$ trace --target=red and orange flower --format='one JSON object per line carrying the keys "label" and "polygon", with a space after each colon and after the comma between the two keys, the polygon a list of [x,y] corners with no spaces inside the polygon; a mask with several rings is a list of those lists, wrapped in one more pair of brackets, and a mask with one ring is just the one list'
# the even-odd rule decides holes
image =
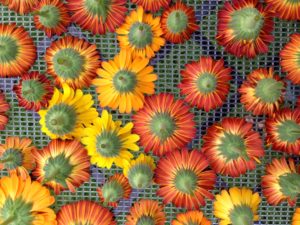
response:
{"label": "red and orange flower", "polygon": [[159,205],[159,202],[154,200],[142,199],[134,204],[130,211],[130,213],[127,217],[127,221],[126,221],[125,225],[132,225],[147,224],[164,225],[166,221],[165,214],[163,211],[163,206]]}
{"label": "red and orange flower", "polygon": [[89,180],[90,176],[90,159],[85,148],[76,140],[70,141],[65,141],[57,139],[51,141],[43,150],[39,151],[34,151],[33,155],[36,161],[37,165],[36,169],[33,172],[33,176],[35,176],[39,182],[43,182],[48,186],[54,189],[55,194],[59,194],[63,190],[69,189],[71,192],[75,192],[75,188],[78,187],[85,182]]}
{"label": "red and orange flower", "polygon": [[190,39],[192,33],[193,33],[199,29],[199,27],[196,23],[196,19],[195,14],[193,7],[190,7],[180,1],[177,1],[176,4],[165,10],[162,15],[161,20],[161,24],[164,34],[164,38],[168,41],[172,42],[173,43],[182,43]]}
{"label": "red and orange flower", "polygon": [[22,15],[31,12],[37,2],[37,0],[0,0],[0,3],[5,5],[9,7],[8,8]]}
{"label": "red and orange flower", "polygon": [[255,70],[247,76],[247,79],[243,83],[239,89],[241,96],[240,102],[244,105],[246,110],[251,112],[255,115],[266,115],[273,116],[275,112],[279,110],[280,107],[284,100],[285,83],[278,75],[274,74],[273,68],[265,69],[267,68],[262,68]]}
{"label": "red and orange flower", "polygon": [[172,222],[172,225],[190,225],[188,224],[197,225],[211,225],[212,223],[204,216],[203,212],[195,210],[193,211],[189,211],[185,213],[181,213],[177,214],[176,219],[175,218]]}
{"label": "red and orange flower", "polygon": [[293,110],[286,108],[275,114],[274,118],[269,118],[266,120],[267,144],[272,145],[272,149],[285,152],[291,154],[300,155],[300,107]]}
{"label": "red and orange flower", "polygon": [[292,158],[286,159],[283,157],[280,159],[274,159],[271,163],[266,166],[266,174],[262,178],[262,183],[263,193],[267,200],[269,204],[273,205],[277,205],[284,201],[288,201],[291,206],[295,205],[297,197],[300,192],[300,169],[299,165],[295,166],[294,160]]}
{"label": "red and orange flower", "polygon": [[0,130],[4,130],[7,124],[9,119],[7,113],[10,108],[10,106],[6,100],[5,97],[5,96],[0,90]]}
{"label": "red and orange flower", "polygon": [[124,21],[126,13],[127,13],[126,0],[109,0],[111,1],[103,0],[68,0],[67,3],[68,10],[72,13],[72,21],[79,25],[82,29],[87,30],[95,34],[104,34],[108,31],[110,32],[114,32],[116,28],[120,26]]}
{"label": "red and orange flower", "polygon": [[32,39],[27,32],[23,27],[18,27],[14,24],[0,24],[0,47],[1,51],[0,60],[0,77],[12,77],[21,75],[27,72],[35,62],[37,56],[36,53],[36,48]]}
{"label": "red and orange flower", "polygon": [[300,2],[296,0],[266,0],[266,3],[276,12],[276,16],[282,19],[289,20],[300,20]]}
{"label": "red and orange flower", "polygon": [[290,41],[284,46],[280,53],[282,71],[288,73],[286,77],[290,80],[295,84],[300,84],[300,34],[292,34],[290,37]]}
{"label": "red and orange flower", "polygon": [[214,61],[211,57],[200,57],[199,61],[190,63],[186,65],[186,69],[181,72],[182,80],[179,86],[182,95],[186,95],[185,100],[193,106],[197,106],[199,109],[203,109],[207,112],[211,110],[221,106],[225,100],[229,92],[230,88],[229,82],[231,79],[231,68],[225,68],[223,60]]}
{"label": "red and orange flower", "polygon": [[86,225],[90,224],[93,225],[116,225],[116,223],[113,217],[113,214],[107,209],[101,206],[94,202],[86,200],[84,200],[73,203],[62,206],[60,210],[57,215],[57,224],[60,225],[87,224]]}
{"label": "red and orange flower", "polygon": [[213,171],[208,169],[209,164],[204,155],[200,151],[196,150],[188,151],[186,148],[181,150],[177,150],[166,154],[165,158],[161,158],[158,163],[155,173],[155,181],[159,186],[157,193],[162,198],[164,203],[167,204],[171,202],[177,207],[184,207],[188,209],[199,209],[200,207],[205,205],[205,198],[213,199],[214,198],[213,194],[209,191],[213,189],[216,181],[217,176]]}
{"label": "red and orange flower", "polygon": [[257,0],[233,0],[233,3],[225,2],[224,7],[218,12],[218,32],[216,38],[220,46],[224,46],[226,51],[238,57],[245,56],[249,58],[254,58],[259,54],[268,52],[268,46],[274,39],[271,33],[272,33],[274,27],[272,7],[263,8],[263,5]]}
{"label": "red and orange flower", "polygon": [[161,156],[175,149],[180,149],[193,139],[196,133],[195,122],[193,121],[194,115],[189,111],[189,107],[186,106],[182,100],[175,100],[172,94],[162,93],[157,95],[153,95],[145,98],[144,107],[132,116],[134,125],[133,132],[140,136],[140,143],[144,148],[145,152],[153,151],[154,155]]}
{"label": "red and orange flower", "polygon": [[167,8],[169,5],[171,1],[172,0],[131,0],[131,2],[143,7],[146,11],[156,12],[158,11],[162,8]]}
{"label": "red and orange flower", "polygon": [[46,54],[45,58],[47,65],[47,73],[52,75],[55,79],[56,85],[62,86],[63,83],[67,83],[71,87],[75,89],[77,88],[80,89],[84,87],[89,87],[96,76],[96,71],[100,66],[100,57],[98,53],[97,48],[95,44],[91,44],[83,39],[71,36],[66,36],[52,43],[50,47],[46,50]]}
{"label": "red and orange flower", "polygon": [[203,138],[204,142],[202,150],[206,156],[212,168],[218,173],[235,177],[245,174],[247,170],[253,170],[256,166],[256,162],[260,162],[258,159],[264,155],[263,143],[258,132],[255,132],[252,128],[252,124],[247,122],[242,118],[232,118],[228,117],[223,119],[221,122],[217,123],[208,128],[206,134]]}
{"label": "red and orange flower", "polygon": [[58,36],[67,31],[67,27],[68,27],[71,21],[68,11],[64,3],[60,0],[41,0],[38,4],[34,9],[34,21],[36,29],[40,30],[44,30],[47,36],[50,37],[56,34]]}
{"label": "red and orange flower", "polygon": [[50,80],[44,75],[40,74],[38,74],[40,73],[35,71],[33,72],[27,73],[21,76],[21,80],[20,80],[19,84],[15,85],[13,89],[17,96],[17,98],[19,102],[19,106],[23,106],[26,110],[30,110],[39,111],[40,109],[48,106],[48,102],[51,98],[54,90]]}

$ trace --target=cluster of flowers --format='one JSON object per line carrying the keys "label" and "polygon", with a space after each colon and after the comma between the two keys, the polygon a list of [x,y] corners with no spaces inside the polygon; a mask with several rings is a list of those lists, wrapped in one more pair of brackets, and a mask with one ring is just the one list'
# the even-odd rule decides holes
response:
{"label": "cluster of flowers", "polygon": [[[177,215],[171,225],[210,225],[211,223],[199,209],[206,204],[206,199],[216,199],[214,205],[214,215],[220,219],[220,224],[247,225],[259,220],[257,213],[261,200],[258,193],[246,188],[233,187],[216,195],[212,194],[218,174],[236,177],[254,169],[264,155],[263,142],[258,132],[254,131],[253,124],[243,118],[227,117],[209,127],[204,137],[201,151],[186,149],[187,144],[196,137],[196,127],[191,106],[208,112],[222,106],[230,91],[231,68],[225,67],[224,61],[202,56],[198,61],[187,64],[181,74],[180,92],[184,99],[177,99],[172,94],[166,93],[155,94],[155,82],[158,78],[149,62],[166,42],[182,43],[188,40],[193,33],[199,29],[193,8],[179,1],[172,5],[169,0],[131,0],[139,6],[127,15],[126,0],[68,0],[66,4],[60,0],[0,0],[1,3],[21,14],[33,13],[36,28],[44,31],[47,36],[60,35],[66,32],[67,26],[72,22],[96,35],[108,32],[116,32],[121,51],[111,60],[102,63],[96,46],[83,39],[67,35],[51,43],[44,54],[48,72],[52,79],[36,71],[28,72],[37,57],[35,44],[25,29],[14,24],[0,24],[0,77],[21,77],[20,81],[13,89],[21,107],[38,112],[40,119],[41,131],[53,140],[39,151],[29,138],[7,137],[5,143],[0,145],[0,168],[8,170],[11,176],[0,178],[0,225],[15,224],[90,224],[112,225],[117,224],[109,208],[117,207],[119,201],[130,197],[132,189],[145,189],[155,183],[159,186],[157,193],[165,204],[171,203],[189,211]],[[273,40],[273,17],[292,20],[300,20],[300,2],[268,0],[266,8],[256,0],[234,0],[226,3],[219,11],[217,41],[228,52],[238,57],[254,58],[259,54],[268,52],[268,46]],[[275,150],[300,155],[300,108],[282,108],[284,100],[286,83],[270,68],[260,68],[249,74],[239,89],[240,99],[246,110],[255,115],[266,115],[266,144]],[[276,205],[286,200],[294,206],[300,187],[300,172],[292,158],[273,159],[266,169],[266,173],[262,178],[263,193],[270,205]],[[50,206],[56,201],[48,189],[57,194],[64,190],[74,191],[85,182],[90,180],[90,164],[109,169],[114,165],[123,169],[123,174],[116,173],[97,189],[101,205],[91,201],[81,201],[63,206],[56,215]],[[162,205],[158,201],[144,199],[134,203],[127,218],[126,225],[164,225],[166,220]],[[300,34],[293,34],[280,53],[282,70],[287,73],[287,79],[296,84],[300,84]],[[117,110],[121,113],[132,113],[132,122],[123,125],[121,121],[115,121],[107,110],[102,110],[100,117],[94,105],[92,95],[83,93],[82,89],[95,85],[100,106]],[[8,122],[7,112],[10,107],[1,92],[0,97],[0,129],[4,130]],[[296,209],[292,225],[300,225],[300,209]],[[163,8],[162,17],[154,16],[147,11],[155,12]],[[145,153],[132,154],[139,151],[139,144]],[[150,152],[159,158],[156,163]]]}

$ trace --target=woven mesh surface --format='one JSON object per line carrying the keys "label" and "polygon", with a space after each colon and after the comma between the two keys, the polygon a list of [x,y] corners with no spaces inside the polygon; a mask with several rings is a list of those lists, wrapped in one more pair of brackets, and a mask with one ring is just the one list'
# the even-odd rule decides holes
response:
{"label": "woven mesh surface", "polygon": [[[281,76],[286,76],[280,70],[278,53],[284,44],[288,42],[290,33],[300,32],[300,24],[296,22],[285,22],[275,19],[275,41],[271,44],[269,53],[258,57],[254,60],[238,59],[225,53],[215,42],[216,26],[216,16],[218,9],[222,7],[224,0],[185,0],[187,4],[193,6],[196,12],[197,21],[201,28],[200,31],[196,32],[187,43],[179,45],[167,44],[159,51],[151,62],[159,76],[156,86],[156,92],[169,92],[180,98],[177,86],[180,81],[180,70],[184,69],[184,65],[193,60],[198,60],[200,55],[209,55],[216,59],[223,58],[228,66],[232,67],[234,78],[231,83],[231,90],[226,102],[222,108],[207,113],[196,108],[192,108],[197,126],[197,137],[190,143],[189,148],[200,148],[202,143],[202,137],[205,133],[207,128],[215,122],[226,116],[235,116],[246,117],[254,123],[255,129],[263,135],[264,117],[254,117],[245,111],[239,101],[237,90],[245,78],[251,71],[260,67],[274,67],[276,72]],[[10,121],[5,131],[1,131],[0,140],[4,141],[5,137],[13,135],[32,138],[35,145],[40,148],[48,144],[49,138],[40,132],[39,118],[37,114],[18,107],[16,97],[12,90],[13,85],[18,82],[18,78],[12,79],[0,79],[0,89],[4,91],[7,99],[11,106],[9,113]],[[21,16],[0,5],[0,23],[10,23],[14,22],[25,27],[33,38],[38,49],[38,58],[32,69],[43,73],[46,69],[44,58],[45,50],[51,42],[59,38],[55,36],[51,39],[47,38],[42,31],[37,31],[34,27],[32,16]],[[88,199],[98,201],[96,188],[104,182],[107,177],[122,170],[115,168],[109,170],[91,167],[92,179],[80,187],[75,194],[65,191],[56,197],[55,209],[58,210],[62,205],[82,199]],[[234,186],[245,186],[261,192],[261,177],[264,173],[265,164],[270,162],[273,157],[278,157],[283,154],[266,147],[266,156],[256,170],[250,172],[238,178],[231,178],[224,176],[218,176],[218,181],[214,193],[218,193],[222,189]],[[87,32],[82,32],[80,28],[72,24],[68,29],[68,34],[84,38],[90,42],[95,43],[100,51],[102,60],[112,59],[119,49],[115,33],[102,36],[95,36]],[[275,207],[269,206],[264,197],[259,209],[260,222],[255,224],[289,224],[294,210],[285,203]],[[123,200],[114,212],[118,224],[124,224],[129,210],[133,203],[140,199],[147,198],[161,201],[156,194],[157,186],[155,185],[144,190],[134,190],[130,200]],[[300,96],[300,89],[288,82],[285,105],[292,107],[295,105],[296,96]],[[179,213],[185,209],[178,209],[169,203],[165,208],[167,219],[167,224],[171,224],[171,220]],[[217,225],[217,220],[213,217],[212,208],[212,201],[208,200],[206,206],[202,208],[206,216]],[[112,111],[115,119],[121,119],[124,123],[130,121],[130,115],[122,115]],[[97,96],[93,87],[85,91],[94,95],[95,105],[98,106]],[[128,7],[132,10],[135,6],[128,1]],[[2,176],[7,173],[0,172]]]}

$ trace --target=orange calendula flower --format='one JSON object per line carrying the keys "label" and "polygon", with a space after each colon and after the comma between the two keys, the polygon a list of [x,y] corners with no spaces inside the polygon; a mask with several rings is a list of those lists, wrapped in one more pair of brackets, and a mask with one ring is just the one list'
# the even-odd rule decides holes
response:
{"label": "orange calendula flower", "polygon": [[32,39],[27,32],[23,27],[18,27],[14,24],[0,24],[0,47],[1,51],[0,60],[0,77],[13,77],[21,75],[27,72],[35,62],[37,56],[36,53],[36,48]]}
{"label": "orange calendula flower", "polygon": [[288,73],[286,77],[290,80],[295,84],[300,84],[300,34],[292,34],[290,37],[290,41],[283,47],[280,53],[282,71]]}
{"label": "orange calendula flower", "polygon": [[273,68],[265,69],[264,67],[259,69],[255,70],[247,76],[247,79],[243,83],[239,89],[241,96],[241,100],[240,98],[241,103],[245,105],[246,110],[251,112],[255,115],[266,115],[273,116],[275,112],[279,110],[280,106],[283,102],[284,98],[283,94],[285,90],[285,84],[283,80],[281,80],[279,76],[275,74]]}
{"label": "orange calendula flower", "polygon": [[10,106],[6,100],[4,95],[0,90],[0,130],[4,130],[7,124],[9,119],[8,120],[8,116],[7,113],[10,108]]}
{"label": "orange calendula flower", "polygon": [[4,5],[8,6],[8,8],[22,15],[31,12],[34,7],[38,1],[36,0],[0,0],[0,3]]}
{"label": "orange calendula flower", "polygon": [[16,174],[20,176],[21,178],[25,180],[29,174],[30,171],[34,169],[35,165],[35,161],[32,155],[32,151],[37,150],[36,147],[32,146],[32,140],[28,138],[11,137],[7,137],[4,144],[0,144],[0,170],[4,169],[8,170],[11,175]]}
{"label": "orange calendula flower", "polygon": [[114,32],[116,28],[120,26],[124,21],[126,13],[127,13],[126,0],[67,0],[67,5],[68,9],[72,14],[72,21],[79,25],[82,29],[87,30],[95,34],[104,34],[108,31],[109,32]]}
{"label": "orange calendula flower", "polygon": [[180,100],[175,100],[173,94],[162,93],[160,94],[146,97],[144,107],[132,116],[134,125],[133,131],[140,136],[140,144],[143,146],[146,153],[153,151],[154,155],[161,156],[175,149],[179,149],[183,147],[194,138],[196,131],[194,119],[194,115],[190,112],[190,108],[184,104],[184,101]]}
{"label": "orange calendula flower", "polygon": [[67,27],[68,27],[71,21],[68,11],[64,3],[60,0],[41,0],[38,4],[34,9],[34,21],[36,29],[40,30],[44,30],[46,34],[49,38],[54,35],[58,35],[58,36],[67,31]]}
{"label": "orange calendula flower", "polygon": [[19,84],[15,85],[13,89],[17,96],[18,101],[20,106],[24,107],[26,110],[30,110],[39,111],[40,109],[48,106],[48,102],[51,98],[53,94],[54,89],[51,83],[51,82],[45,75],[39,74],[40,73],[35,71],[33,72],[27,73],[22,75]]}
{"label": "orange calendula flower", "polygon": [[172,43],[182,43],[190,39],[191,34],[198,30],[199,28],[200,27],[196,24],[196,20],[195,13],[193,7],[189,7],[185,4],[180,1],[177,1],[176,4],[170,7],[163,12],[161,20],[161,24],[164,34],[164,38]]}
{"label": "orange calendula flower", "polygon": [[52,43],[48,49],[47,47],[45,59],[47,64],[47,73],[52,75],[55,79],[56,84],[60,86],[64,83],[66,83],[71,87],[80,89],[84,87],[89,87],[96,76],[96,69],[100,67],[100,57],[98,53],[96,45],[89,43],[83,39],[71,36],[66,36]]}
{"label": "orange calendula flower", "polygon": [[300,225],[300,208],[296,208],[295,212],[293,216],[291,225]]}
{"label": "orange calendula flower", "polygon": [[300,170],[299,166],[295,166],[294,160],[290,158],[286,160],[283,156],[281,159],[274,159],[271,163],[266,166],[266,174],[262,178],[262,184],[263,193],[267,200],[269,204],[273,205],[277,205],[284,201],[288,201],[291,206],[295,205],[297,197],[300,192]]}
{"label": "orange calendula flower", "polygon": [[254,58],[259,54],[268,52],[268,46],[274,39],[272,32],[274,27],[272,7],[263,8],[263,5],[257,0],[232,0],[233,3],[225,2],[224,7],[218,12],[218,32],[216,38],[220,46],[224,46],[226,51],[238,57],[245,56],[249,58]]}
{"label": "orange calendula flower", "polygon": [[161,37],[163,33],[160,22],[160,17],[155,17],[151,14],[145,14],[143,7],[138,7],[137,9],[131,12],[129,16],[127,16],[124,24],[119,28],[115,31],[118,35],[118,40],[121,48],[129,50],[134,56],[138,56],[150,58],[154,57],[155,53],[165,44],[165,39]]}
{"label": "orange calendula flower", "polygon": [[182,95],[186,95],[185,100],[193,106],[197,106],[199,109],[203,109],[207,112],[218,107],[222,106],[223,102],[225,101],[230,89],[229,81],[231,80],[231,68],[225,68],[223,60],[214,61],[211,57],[200,57],[199,61],[190,63],[186,65],[186,69],[181,72],[182,80],[179,86]]}
{"label": "orange calendula flower", "polygon": [[37,165],[36,169],[33,172],[33,176],[35,176],[39,182],[45,183],[49,187],[53,188],[55,193],[58,194],[63,190],[69,189],[71,192],[75,192],[75,188],[78,187],[85,182],[89,180],[90,176],[90,159],[85,148],[76,140],[70,141],[56,140],[52,140],[49,144],[40,151],[34,151],[33,155],[36,161]]}
{"label": "orange calendula flower", "polygon": [[213,171],[208,169],[209,164],[204,155],[200,151],[196,150],[189,151],[185,149],[177,150],[166,154],[165,158],[161,158],[158,163],[155,173],[155,181],[159,186],[157,193],[160,197],[162,197],[165,204],[172,203],[177,207],[184,207],[188,209],[199,209],[200,207],[205,205],[205,198],[213,199],[214,197],[210,191],[214,188],[217,176]]}
{"label": "orange calendula flower", "polygon": [[211,225],[212,223],[204,216],[203,212],[195,210],[193,211],[189,211],[185,213],[181,213],[177,214],[176,219],[175,218],[172,222],[172,225]]}
{"label": "orange calendula flower", "polygon": [[98,194],[101,202],[105,205],[116,207],[118,206],[118,202],[122,199],[129,199],[132,190],[129,184],[129,182],[127,178],[122,174],[117,173],[112,176],[104,183],[102,187],[97,189]]}
{"label": "orange calendula flower", "polygon": [[165,214],[163,211],[163,206],[160,206],[158,201],[142,199],[134,204],[132,208],[130,209],[130,213],[127,217],[127,222],[126,220],[125,225],[132,225],[149,224],[160,225],[164,225],[166,221]]}
{"label": "orange calendula flower", "polygon": [[211,166],[216,172],[225,175],[229,175],[233,177],[237,177],[247,172],[247,170],[252,170],[256,168],[256,163],[264,154],[263,143],[258,132],[255,132],[251,123],[246,122],[244,118],[224,118],[220,123],[216,123],[207,129],[207,133],[203,138],[204,142],[202,150],[206,156]]}
{"label": "orange calendula flower", "polygon": [[102,62],[102,68],[97,70],[97,73],[100,78],[94,80],[92,84],[96,85],[96,90],[99,95],[98,97],[101,107],[109,106],[113,109],[118,109],[122,113],[129,113],[133,110],[134,112],[142,108],[144,103],[144,95],[146,94],[150,95],[155,93],[155,82],[157,79],[157,75],[153,73],[153,67],[149,65],[149,59],[133,56],[129,51],[121,50],[120,54],[116,55],[113,60],[106,62]]}
{"label": "orange calendula flower", "polygon": [[291,154],[300,155],[300,107],[293,110],[286,108],[275,114],[274,118],[269,118],[266,120],[267,144],[272,145],[272,149],[285,152]]}
{"label": "orange calendula flower", "polygon": [[296,0],[266,0],[266,3],[276,12],[276,16],[282,19],[289,20],[300,20],[300,1]]}
{"label": "orange calendula flower", "polygon": [[11,224],[19,225],[42,225],[57,225],[55,212],[49,207],[55,203],[55,198],[51,195],[49,190],[37,181],[32,181],[29,175],[25,180],[21,177],[14,174],[9,177],[2,177],[0,180],[0,191],[1,195],[0,202],[0,225],[13,225]]}
{"label": "orange calendula flower", "polygon": [[73,203],[62,206],[60,210],[57,215],[57,224],[60,225],[73,225],[77,224],[94,225],[116,225],[116,223],[113,217],[113,214],[107,209],[101,206],[94,202],[86,200],[84,200]]}
{"label": "orange calendula flower", "polygon": [[131,2],[136,4],[142,7],[147,11],[156,12],[160,10],[162,8],[167,8],[169,5],[171,1],[172,0],[131,0]]}

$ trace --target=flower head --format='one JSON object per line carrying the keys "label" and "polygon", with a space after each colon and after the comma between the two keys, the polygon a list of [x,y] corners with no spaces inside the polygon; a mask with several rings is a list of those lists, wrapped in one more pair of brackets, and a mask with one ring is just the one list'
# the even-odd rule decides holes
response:
{"label": "flower head", "polygon": [[7,124],[9,119],[8,120],[8,116],[7,113],[10,108],[10,106],[6,100],[5,101],[5,97],[4,95],[0,90],[0,130],[4,130]]}
{"label": "flower head", "polygon": [[195,211],[189,211],[185,213],[181,213],[177,214],[176,219],[175,218],[172,222],[172,225],[210,225],[212,224],[204,215],[201,211],[193,210]]}

